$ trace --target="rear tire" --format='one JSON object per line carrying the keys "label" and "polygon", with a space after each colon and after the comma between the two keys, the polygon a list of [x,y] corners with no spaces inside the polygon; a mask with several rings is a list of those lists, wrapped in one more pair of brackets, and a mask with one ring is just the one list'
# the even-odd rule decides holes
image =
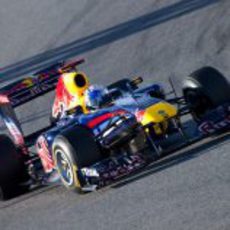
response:
{"label": "rear tire", "polygon": [[1,148],[0,157],[0,200],[5,200],[13,197],[19,194],[21,190],[19,184],[28,180],[28,174],[26,168],[22,159],[19,153],[18,152],[16,147],[12,141],[8,136],[4,135],[0,135],[0,150]]}
{"label": "rear tire", "polygon": [[81,192],[81,187],[84,186],[84,181],[79,173],[79,169],[90,166],[102,159],[102,156],[99,148],[96,142],[92,133],[88,128],[80,126],[75,127],[65,131],[60,135],[55,138],[52,149],[53,151],[53,158],[58,172],[65,187],[70,190],[78,192]]}
{"label": "rear tire", "polygon": [[230,101],[230,85],[227,79],[216,69],[212,67],[204,67],[192,73],[189,77],[185,79],[183,89],[184,98],[189,106],[192,114],[195,120],[198,121],[210,110]]}

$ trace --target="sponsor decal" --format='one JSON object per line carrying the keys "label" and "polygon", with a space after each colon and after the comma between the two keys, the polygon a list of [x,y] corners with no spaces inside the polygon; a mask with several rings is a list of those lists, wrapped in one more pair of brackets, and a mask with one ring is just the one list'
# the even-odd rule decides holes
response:
{"label": "sponsor decal", "polygon": [[15,141],[16,145],[21,146],[23,146],[25,144],[23,135],[22,133],[15,123],[14,123],[9,117],[5,119],[5,123],[9,131],[13,137]]}
{"label": "sponsor decal", "polygon": [[0,95],[0,104],[5,104],[9,103],[9,100],[7,96],[5,95]]}
{"label": "sponsor decal", "polygon": [[37,95],[47,92],[50,90],[52,90],[55,86],[56,85],[58,76],[52,78],[52,76],[46,75],[40,75],[36,78],[30,77],[26,78],[19,82],[14,84],[14,85],[5,91],[4,90],[4,94],[8,96],[12,105],[16,105],[24,102],[36,96]]}
{"label": "sponsor decal", "polygon": [[35,79],[31,78],[27,78],[25,79],[24,79],[20,82],[19,82],[11,87],[10,89],[5,92],[8,95],[14,94],[24,89],[26,89],[32,87],[35,83]]}
{"label": "sponsor decal", "polygon": [[84,175],[88,177],[99,177],[99,175],[96,169],[94,168],[82,168],[81,171],[83,174]]}
{"label": "sponsor decal", "polygon": [[48,144],[44,136],[40,136],[37,141],[36,147],[38,154],[40,158],[45,172],[48,173],[52,172],[52,171],[54,168],[54,163],[49,151],[48,146]]}
{"label": "sponsor decal", "polygon": [[87,169],[87,172],[83,174],[86,178],[86,181],[90,182],[93,177],[94,179],[97,174],[97,176],[98,180],[92,180],[92,183],[95,184],[95,183],[99,186],[97,187],[102,187],[108,185],[114,181],[115,180],[129,174],[134,171],[141,168],[145,163],[145,162],[139,155],[135,155],[129,156],[122,155],[115,158],[110,158],[98,163],[91,167]]}
{"label": "sponsor decal", "polygon": [[145,110],[138,110],[138,108],[135,112],[135,116],[138,122],[141,122],[143,120],[145,112]]}
{"label": "sponsor decal", "polygon": [[198,128],[199,130],[200,131],[205,134],[212,134],[219,130],[226,128],[229,126],[230,126],[230,115],[228,115],[225,119],[219,122],[215,123],[211,121],[206,121],[200,124]]}
{"label": "sponsor decal", "polygon": [[166,119],[170,118],[169,117],[169,115],[163,110],[159,110],[158,113],[160,115]]}

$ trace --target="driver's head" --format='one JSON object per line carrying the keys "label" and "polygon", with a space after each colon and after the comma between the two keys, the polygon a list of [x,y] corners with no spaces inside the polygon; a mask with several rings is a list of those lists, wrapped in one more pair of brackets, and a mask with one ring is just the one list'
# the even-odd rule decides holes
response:
{"label": "driver's head", "polygon": [[100,106],[102,102],[103,98],[106,93],[106,89],[104,87],[96,85],[92,85],[86,90],[85,95],[86,107],[90,109],[98,109]]}
{"label": "driver's head", "polygon": [[65,73],[63,74],[63,78],[64,84],[68,92],[72,95],[82,95],[89,86],[89,80],[85,73],[81,72],[68,72],[70,73]]}

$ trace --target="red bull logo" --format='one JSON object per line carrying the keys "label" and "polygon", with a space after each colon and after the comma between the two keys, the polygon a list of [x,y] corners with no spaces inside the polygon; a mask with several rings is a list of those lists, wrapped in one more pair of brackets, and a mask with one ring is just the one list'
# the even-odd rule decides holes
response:
{"label": "red bull logo", "polygon": [[24,79],[21,84],[22,87],[28,88],[33,86],[34,84],[34,79],[30,78],[26,79]]}
{"label": "red bull logo", "polygon": [[35,79],[31,78],[26,78],[28,79],[24,79],[20,82],[19,82],[14,86],[5,92],[7,96],[8,95],[9,95],[17,92],[23,89],[27,89],[28,87],[28,89],[32,87],[36,84]]}

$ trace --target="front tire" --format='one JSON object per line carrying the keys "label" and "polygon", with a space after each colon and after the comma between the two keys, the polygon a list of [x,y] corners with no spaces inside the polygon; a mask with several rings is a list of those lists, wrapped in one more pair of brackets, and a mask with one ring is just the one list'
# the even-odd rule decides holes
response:
{"label": "front tire", "polygon": [[65,131],[60,135],[55,138],[53,145],[53,157],[55,164],[57,170],[60,176],[62,182],[67,189],[77,192],[81,192],[81,189],[85,182],[82,177],[79,170],[84,167],[88,167],[101,160],[102,158],[100,150],[96,142],[92,133],[88,128],[80,126],[75,127]]}
{"label": "front tire", "polygon": [[227,79],[216,69],[212,67],[204,67],[194,72],[188,77],[184,80],[183,92],[185,100],[189,106],[192,114],[195,120],[198,121],[210,110],[230,101],[230,85]]}

